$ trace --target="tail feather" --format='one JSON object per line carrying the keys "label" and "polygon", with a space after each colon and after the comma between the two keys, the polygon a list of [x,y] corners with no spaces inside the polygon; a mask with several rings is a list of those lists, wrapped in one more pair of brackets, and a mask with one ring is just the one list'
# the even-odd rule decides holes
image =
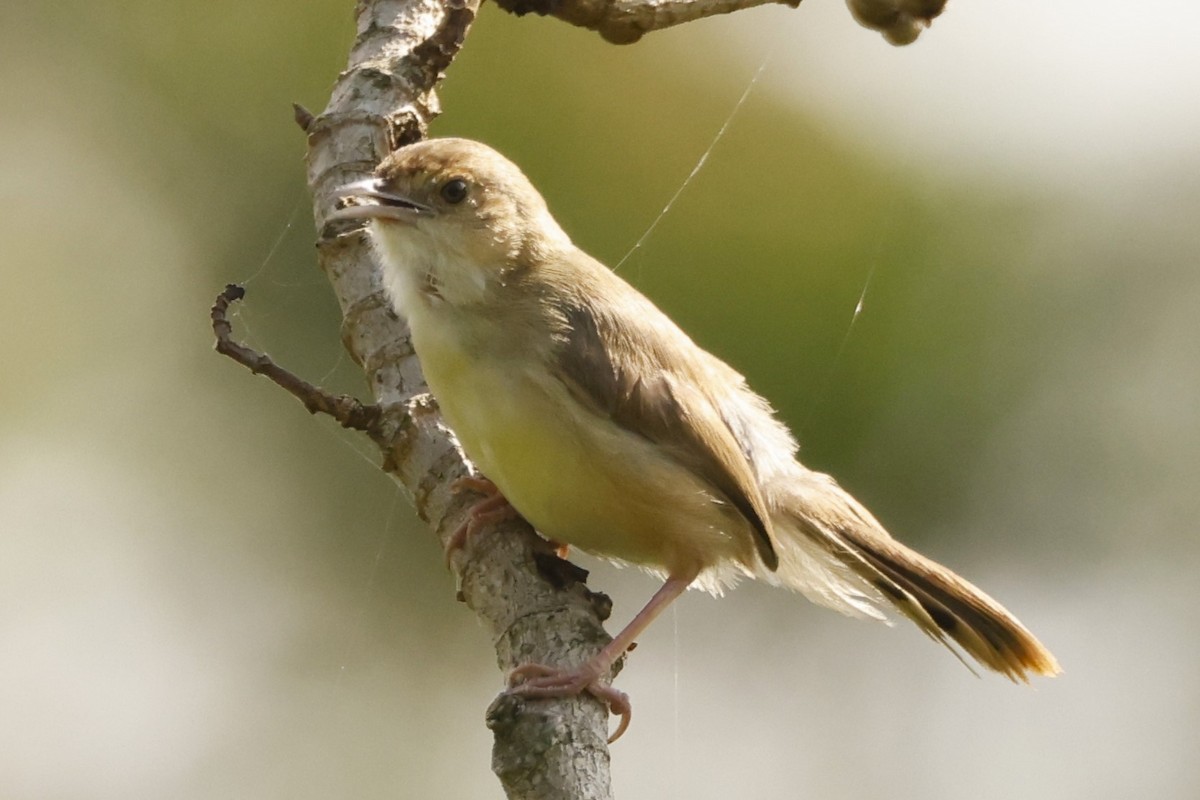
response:
{"label": "tail feather", "polygon": [[793,524],[776,527],[776,533],[806,536],[832,555],[929,636],[956,654],[952,641],[982,665],[1016,681],[1027,682],[1033,673],[1052,677],[1061,671],[1055,657],[1008,611],[981,590],[943,566],[892,539],[877,521],[856,501],[825,476],[812,473],[813,478],[825,479],[793,491],[783,510]]}
{"label": "tail feather", "polygon": [[925,613],[920,615],[908,613],[909,603],[893,603],[933,638],[945,644],[947,635],[980,663],[1016,681],[1027,682],[1031,673],[1052,676],[1061,672],[1056,659],[1013,615],[985,593],[948,569],[893,540],[884,540],[855,531],[845,533],[845,539],[880,576],[873,583],[891,601],[898,590],[916,601]]}

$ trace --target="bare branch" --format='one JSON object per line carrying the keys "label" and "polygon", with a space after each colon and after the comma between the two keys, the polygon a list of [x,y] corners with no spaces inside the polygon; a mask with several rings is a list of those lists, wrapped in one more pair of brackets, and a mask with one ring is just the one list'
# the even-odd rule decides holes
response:
{"label": "bare branch", "polygon": [[269,356],[257,352],[233,340],[231,326],[227,319],[229,304],[244,297],[244,288],[230,283],[217,298],[211,310],[212,325],[216,338],[215,349],[250,369],[252,373],[266,376],[301,401],[311,414],[324,413],[333,417],[344,427],[371,433],[383,410],[377,405],[365,405],[349,395],[332,395],[278,366]]}
{"label": "bare branch", "polygon": [[[366,432],[383,452],[383,467],[405,488],[416,509],[445,544],[465,518],[471,498],[453,493],[450,486],[471,471],[427,390],[404,323],[394,313],[380,283],[365,231],[340,223],[326,224],[339,186],[368,174],[385,155],[402,145],[423,138],[429,122],[439,111],[434,88],[458,51],[476,14],[479,0],[357,0],[357,34],[346,70],[339,76],[326,109],[317,116],[297,106],[293,115],[308,139],[308,176],[318,228],[317,259],[330,281],[343,313],[343,339],[347,350],[366,373],[376,404],[363,404],[350,397],[330,395],[234,340],[226,311],[244,292],[233,285],[219,296],[211,312],[217,350],[276,382],[303,402],[310,411],[328,413],[345,425]],[[503,673],[526,661],[571,666],[585,661],[610,641],[602,626],[610,603],[584,586],[585,572],[561,565],[550,546],[522,521],[503,523],[474,537],[452,560],[462,578],[459,596],[493,631],[498,663]],[[587,694],[576,698],[530,701],[501,695],[487,717],[495,738],[493,766],[510,798],[540,800],[580,798],[603,800],[610,797],[607,708]]]}
{"label": "bare branch", "polygon": [[[635,43],[646,33],[716,15],[729,13],[771,3],[780,3],[794,8],[799,6],[801,0],[496,0],[499,6],[518,16],[530,13],[556,17],[570,24],[596,31],[605,39],[616,44]],[[947,0],[846,0],[852,14],[862,26],[881,32],[888,41],[896,45],[911,44],[943,9]]]}

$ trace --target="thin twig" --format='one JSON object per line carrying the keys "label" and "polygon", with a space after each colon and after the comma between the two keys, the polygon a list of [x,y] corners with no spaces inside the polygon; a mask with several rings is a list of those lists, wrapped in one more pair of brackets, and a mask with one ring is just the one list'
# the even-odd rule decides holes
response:
{"label": "thin twig", "polygon": [[211,310],[212,327],[216,338],[215,349],[220,353],[247,367],[252,373],[265,376],[300,400],[311,414],[325,413],[337,420],[343,427],[371,434],[382,414],[381,406],[374,404],[366,404],[348,395],[333,395],[279,366],[268,356],[243,345],[232,338],[232,326],[226,317],[230,304],[245,298],[245,288],[236,284],[229,284],[217,297]]}
{"label": "thin twig", "polygon": [[298,103],[292,103],[293,114],[296,124],[306,133],[310,130],[315,120],[315,116],[305,107]]}

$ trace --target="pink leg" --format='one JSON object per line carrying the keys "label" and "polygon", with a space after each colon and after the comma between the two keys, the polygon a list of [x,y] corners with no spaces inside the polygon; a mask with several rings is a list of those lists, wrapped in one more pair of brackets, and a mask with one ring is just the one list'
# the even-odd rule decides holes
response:
{"label": "pink leg", "polygon": [[608,705],[612,714],[622,717],[618,727],[609,739],[610,743],[617,740],[627,729],[631,719],[631,706],[628,696],[600,680],[601,676],[607,674],[614,661],[627,651],[637,638],[669,604],[687,589],[698,573],[694,571],[681,576],[671,576],[645,606],[621,632],[593,658],[575,669],[562,669],[539,664],[524,664],[513,670],[508,677],[510,694],[533,698],[557,698],[577,695],[585,690]]}
{"label": "pink leg", "polygon": [[486,478],[478,477],[467,477],[455,481],[450,488],[455,492],[472,491],[485,496],[469,509],[467,518],[451,535],[446,544],[446,560],[448,567],[454,553],[465,546],[473,535],[481,528],[492,524],[519,517],[519,513],[511,506],[495,484]]}

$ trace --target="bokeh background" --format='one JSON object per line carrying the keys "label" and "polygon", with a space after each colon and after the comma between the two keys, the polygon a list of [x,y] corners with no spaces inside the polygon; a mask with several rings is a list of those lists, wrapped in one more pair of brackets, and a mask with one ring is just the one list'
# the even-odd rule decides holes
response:
{"label": "bokeh background", "polygon": [[[1138,3],[957,1],[915,46],[897,50],[853,23],[840,2],[809,0],[801,9],[765,8],[668,31],[622,49],[553,21],[511,18],[487,6],[447,79],[436,134],[483,138],[522,163],[581,246],[613,264],[642,236],[727,121],[727,131],[672,209],[620,270],[708,347],[740,368],[801,435],[808,465],[834,473],[901,537],[961,570],[1016,611],[1060,657],[1066,674],[1028,689],[973,676],[913,630],[856,623],[764,587],[747,586],[719,601],[690,594],[646,636],[619,683],[635,698],[635,725],[613,753],[620,798],[1195,798],[1200,777],[1200,617],[1196,524],[1200,511],[1200,65],[1193,37],[1200,11],[1181,0]],[[363,382],[340,348],[337,308],[318,269],[292,100],[320,110],[352,37],[351,3],[256,0],[6,3],[0,13],[0,659],[0,798],[498,798],[482,711],[501,686],[487,634],[458,603],[438,550],[363,440],[307,413],[281,391],[212,352],[206,310],[226,281],[246,282],[249,295],[234,317],[238,335],[304,376],[360,394]],[[655,588],[647,577],[584,560],[624,621]],[[761,75],[737,115],[729,114],[761,66]]]}

